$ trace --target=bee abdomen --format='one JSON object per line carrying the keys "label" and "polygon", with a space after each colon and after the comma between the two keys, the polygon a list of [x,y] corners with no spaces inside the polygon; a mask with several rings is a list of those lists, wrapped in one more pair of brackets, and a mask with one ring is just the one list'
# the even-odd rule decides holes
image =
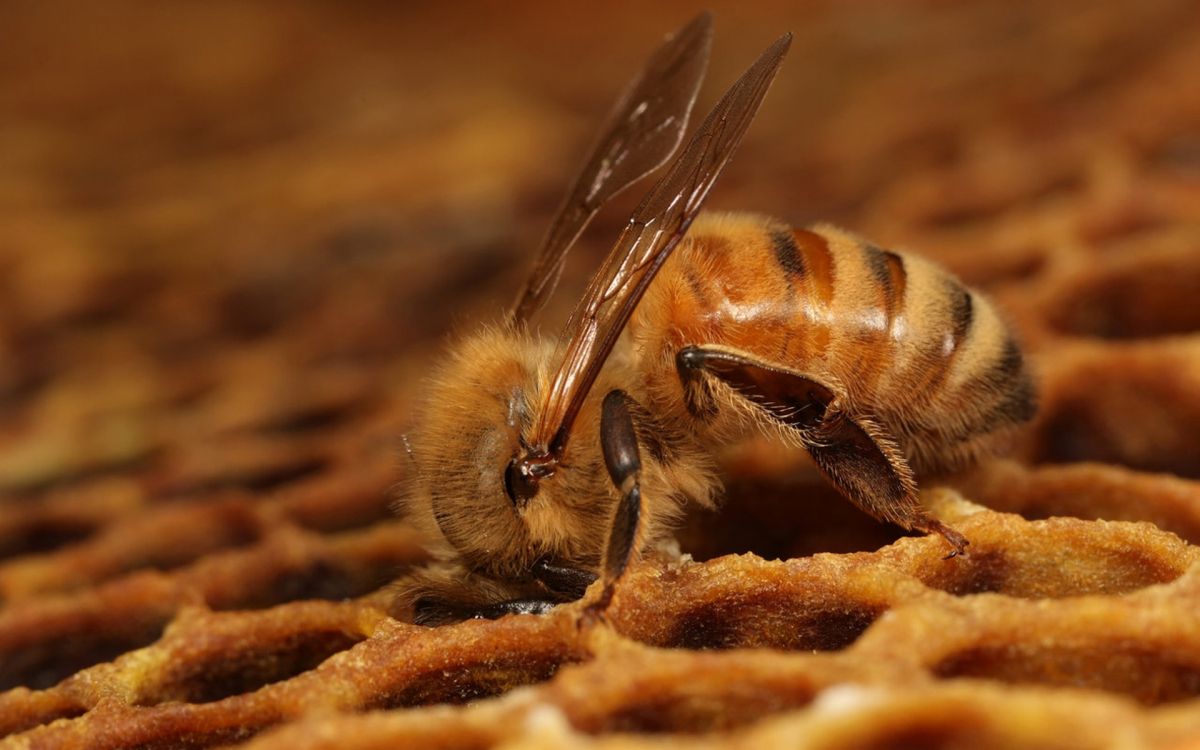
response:
{"label": "bee abdomen", "polygon": [[824,360],[847,389],[850,408],[860,408],[879,418],[894,432],[919,470],[947,469],[963,465],[987,449],[997,436],[1032,417],[1035,405],[1034,388],[1020,350],[1009,327],[986,297],[974,292],[938,266],[918,256],[884,249],[833,227],[821,226],[808,231],[817,232],[832,251],[834,343]]}
{"label": "bee abdomen", "polygon": [[700,217],[679,253],[672,257],[634,315],[631,326],[641,351],[655,353],[653,371],[647,379],[665,410],[682,398],[672,368],[675,350],[688,345],[725,345],[767,363],[774,363],[836,387],[846,409],[871,415],[890,429],[918,470],[959,466],[985,449],[991,437],[1032,416],[1033,390],[1020,352],[1007,326],[986,298],[967,288],[940,267],[916,255],[885,249],[827,224],[797,230],[765,217],[736,214]]}
{"label": "bee abdomen", "polygon": [[921,354],[913,364],[913,379],[899,377],[892,380],[892,395],[900,405],[900,423],[910,435],[910,455],[919,470],[953,469],[970,461],[1000,434],[1033,417],[1036,400],[1034,388],[1020,348],[1010,329],[988,300],[936,268],[940,281],[940,300],[931,305],[939,322],[930,328],[922,342],[913,342]]}

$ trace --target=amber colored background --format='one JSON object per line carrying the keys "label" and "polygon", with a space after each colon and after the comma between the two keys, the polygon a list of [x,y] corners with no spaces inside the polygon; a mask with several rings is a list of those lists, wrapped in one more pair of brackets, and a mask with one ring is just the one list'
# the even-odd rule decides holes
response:
{"label": "amber colored background", "polygon": [[[26,685],[46,692],[0,694],[0,731],[81,715],[117,689],[100,677],[51,685],[152,643],[190,607],[244,611],[284,603],[322,614],[313,600],[376,596],[344,619],[384,622],[381,586],[423,555],[388,505],[402,471],[397,438],[443,335],[485,320],[510,299],[565,185],[612,99],[659,39],[698,10],[687,3],[534,4],[530,3],[107,2],[11,0],[0,4],[0,689]],[[1032,518],[1062,515],[1151,521],[1195,544],[1200,538],[1200,349],[1200,5],[1190,0],[1111,2],[903,1],[716,3],[716,41],[701,110],[779,33],[796,33],[791,53],[746,141],[710,198],[711,208],[765,211],[795,223],[833,220],[888,245],[927,253],[994,295],[1020,330],[1043,381],[1043,411],[1007,460],[965,484],[971,499]],[[748,502],[729,506],[744,517],[684,537],[698,557],[751,549],[768,555],[875,549],[901,533],[867,518],[816,484],[759,507],[779,468],[743,457],[733,485]],[[266,675],[166,671],[147,684],[127,659],[112,673],[151,727],[178,700],[191,706],[302,672],[374,631],[345,637],[339,632]],[[574,257],[545,328],[549,333],[635,202],[637,189],[601,215]],[[107,719],[95,712],[53,731],[89,733]],[[836,640],[841,648],[872,622],[867,617]],[[281,627],[310,622],[284,612]],[[210,664],[227,664],[218,642]]]}
{"label": "amber colored background", "polygon": [[[695,12],[685,4],[615,3],[602,10],[546,4],[9,2],[0,12],[0,347],[0,490],[21,498],[100,476],[169,477],[197,462],[218,478],[253,451],[276,451],[285,469],[313,431],[358,416],[374,425],[369,445],[386,453],[437,342],[447,330],[488,319],[511,297],[563,188],[610,102],[656,41]],[[1022,3],[984,2],[742,3],[716,7],[716,44],[702,108],[772,39],[786,29],[797,34],[790,57],[740,152],[711,197],[710,208],[766,211],[798,224],[820,219],[839,222],[882,243],[929,253],[1006,301],[1035,354],[1046,335],[1106,340],[1191,331],[1200,325],[1195,196],[1200,147],[1196,5],[1190,2]],[[1083,407],[1050,414],[1029,449],[1037,460],[1097,459],[1200,475],[1200,453],[1184,438],[1192,407],[1167,418],[1156,445],[1136,445],[1120,437],[1120,422],[1146,412],[1144,404],[1119,417]],[[637,189],[602,215],[586,238],[546,324],[549,332],[635,201]],[[368,449],[342,439],[348,470]],[[254,446],[233,455],[231,436]]]}
{"label": "amber colored background", "polygon": [[[203,358],[206,347],[296,335],[309,355],[390,356],[443,329],[453,313],[468,321],[510,295],[564,185],[612,98],[659,37],[695,12],[689,4],[614,3],[602,9],[554,4],[8,2],[0,11],[0,202],[5,366],[0,384],[6,407],[19,409],[34,386],[56,375],[130,365],[129,345],[151,369]],[[1196,133],[1161,117],[1165,100],[1196,99],[1194,81],[1176,65],[1197,22],[1194,3],[1161,1],[1124,3],[740,3],[717,6],[717,37],[703,108],[765,44],[786,29],[797,35],[791,56],[743,149],[712,197],[711,207],[766,211],[800,224],[817,218],[841,222],[883,241],[985,255],[995,248],[961,240],[953,230],[999,214],[1018,198],[1048,199],[1141,150],[1194,170]],[[623,215],[615,208],[589,237],[593,259]],[[97,334],[120,321],[120,340],[101,343]],[[1019,262],[1020,248],[999,247],[1007,262]]]}

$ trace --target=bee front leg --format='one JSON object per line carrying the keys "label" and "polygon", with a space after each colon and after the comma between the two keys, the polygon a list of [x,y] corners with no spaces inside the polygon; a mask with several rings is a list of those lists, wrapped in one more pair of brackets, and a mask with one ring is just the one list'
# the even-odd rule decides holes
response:
{"label": "bee front leg", "polygon": [[560,602],[544,599],[516,599],[490,603],[466,603],[430,598],[422,598],[415,602],[413,608],[413,624],[435,627],[473,619],[488,619],[493,620],[511,614],[545,614]]}
{"label": "bee front leg", "polygon": [[[471,619],[495,619],[511,614],[543,614],[567,599],[534,580],[498,579],[470,571],[460,564],[444,562],[433,564],[414,570],[396,583],[396,613],[409,612],[414,625],[439,626]],[[581,586],[575,598],[583,593]]]}
{"label": "bee front leg", "polygon": [[597,579],[597,575],[592,571],[555,563],[545,559],[540,559],[533,566],[532,575],[538,580],[556,597],[562,597],[562,601],[572,601],[581,598],[588,587]]}
{"label": "bee front leg", "polygon": [[640,485],[641,463],[636,431],[631,411],[632,399],[623,391],[615,390],[608,393],[602,405],[601,428],[601,444],[607,470],[621,497],[616,510],[605,549],[601,574],[604,584],[600,597],[584,610],[584,621],[600,619],[611,601],[616,584],[623,575],[637,547],[641,506],[641,489]]}

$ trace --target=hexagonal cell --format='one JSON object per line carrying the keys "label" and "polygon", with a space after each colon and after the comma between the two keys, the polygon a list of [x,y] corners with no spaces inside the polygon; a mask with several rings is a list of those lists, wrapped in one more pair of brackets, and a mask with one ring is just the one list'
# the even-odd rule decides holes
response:
{"label": "hexagonal cell", "polygon": [[1106,357],[1089,358],[1055,374],[1035,426],[1032,443],[1035,462],[1060,463],[1087,461],[1116,464],[1145,471],[1168,472],[1184,477],[1200,478],[1200,441],[1195,440],[1196,426],[1200,424],[1200,372],[1186,346],[1171,351],[1117,353]]}
{"label": "hexagonal cell", "polygon": [[367,707],[373,709],[401,708],[437,704],[461,704],[484,698],[503,694],[517,687],[545,682],[553,677],[564,665],[577,662],[582,657],[558,643],[526,649],[514,649],[499,653],[471,654],[447,653],[445,659],[421,668],[395,688],[374,696]]}
{"label": "hexagonal cell", "polygon": [[315,667],[329,657],[360,642],[364,637],[336,628],[299,631],[262,645],[255,644],[249,648],[222,651],[197,660],[181,661],[171,669],[169,675],[154,686],[152,704],[168,701],[181,701],[193,703],[208,703],[232,696],[252,692],[264,686],[291,678]]}
{"label": "hexagonal cell", "polygon": [[1159,337],[1200,331],[1200,246],[1170,252],[1140,253],[1123,258],[1118,262],[1092,269],[1061,290],[1047,311],[1051,325],[1063,333],[1105,339],[1126,339]]}
{"label": "hexagonal cell", "polygon": [[770,691],[724,691],[718,695],[710,695],[700,691],[682,689],[672,693],[640,699],[624,706],[606,716],[601,726],[588,728],[598,733],[695,734],[727,731],[749,725],[773,713],[801,707],[811,702],[815,691],[806,686],[791,685],[790,690],[779,687]]}
{"label": "hexagonal cell", "polygon": [[697,509],[689,512],[677,536],[682,550],[700,561],[731,554],[752,553],[768,559],[785,559],[806,556],[822,552],[855,552],[877,550],[895,541],[905,533],[894,525],[879,522],[850,503],[812,470],[801,450],[795,449],[795,465],[791,469],[773,468],[758,475],[750,475],[743,471],[727,476],[725,496],[716,512]]}
{"label": "hexagonal cell", "polygon": [[1157,533],[1151,541],[1141,538],[1138,527],[1127,526],[1129,533],[1084,533],[1084,522],[1062,519],[1049,525],[1030,524],[1012,533],[1020,535],[1020,539],[997,539],[1004,531],[990,531],[986,538],[975,536],[967,554],[935,568],[916,569],[912,573],[928,586],[959,596],[986,593],[996,593],[1028,599],[1049,599],[1088,595],[1119,595],[1175,580],[1185,572],[1193,557],[1177,555],[1184,546],[1176,540],[1176,549],[1168,549],[1163,534]]}
{"label": "hexagonal cell", "polygon": [[775,713],[810,705],[825,683],[820,669],[813,669],[811,663],[787,656],[784,664],[777,655],[761,652],[723,653],[700,656],[670,652],[633,650],[599,655],[595,661],[564,671],[559,680],[546,688],[545,694],[563,710],[573,728],[589,734],[628,733],[658,734],[663,733],[687,734],[725,731],[746,726]]}
{"label": "hexagonal cell", "polygon": [[371,704],[371,708],[393,708],[443,704],[461,704],[502,694],[521,686],[540,683],[551,679],[564,664],[569,662],[564,655],[537,653],[512,653],[470,663],[457,664],[418,675],[402,690],[390,694]]}
{"label": "hexagonal cell", "polygon": [[1017,684],[1033,684],[1088,688],[1126,694],[1146,705],[1156,705],[1193,698],[1200,695],[1200,663],[1193,654],[1173,654],[1166,650],[1134,642],[1091,643],[1078,645],[1002,644],[981,644],[947,657],[934,666],[933,671],[938,677],[967,677],[982,678]]}
{"label": "hexagonal cell", "polygon": [[788,595],[777,595],[767,590],[741,594],[717,601],[708,602],[678,614],[673,630],[657,644],[664,647],[692,649],[771,648],[801,651],[836,651],[848,647],[876,620],[883,610],[849,599],[843,602],[809,603]]}
{"label": "hexagonal cell", "polygon": [[722,557],[704,564],[659,567],[656,563],[641,566],[620,585],[608,616],[614,627],[626,637],[655,647],[700,650],[746,648],[767,648],[798,651],[837,651],[848,647],[889,608],[893,585],[912,579],[885,564],[864,556],[857,564],[845,565],[834,555],[767,563],[752,555]]}
{"label": "hexagonal cell", "polygon": [[49,688],[83,669],[109,661],[124,653],[149,645],[160,637],[169,617],[167,612],[128,612],[119,618],[105,618],[103,623],[85,615],[63,621],[60,627],[44,624],[36,629],[10,634],[4,651],[0,653],[0,691],[22,686],[34,689]]}
{"label": "hexagonal cell", "polygon": [[31,512],[28,516],[15,520],[0,538],[0,560],[21,555],[44,553],[81,542],[91,536],[97,529],[98,522],[93,519],[78,519],[66,517],[52,518],[39,516]]}

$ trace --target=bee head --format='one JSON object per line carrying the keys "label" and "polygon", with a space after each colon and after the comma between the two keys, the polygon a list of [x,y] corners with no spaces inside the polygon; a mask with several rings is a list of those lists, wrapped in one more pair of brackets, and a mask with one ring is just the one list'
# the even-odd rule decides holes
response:
{"label": "bee head", "polygon": [[[539,558],[550,557],[586,565],[595,563],[600,543],[590,528],[612,511],[596,499],[606,497],[604,489],[591,486],[604,475],[597,449],[559,461],[539,461],[525,441],[554,353],[554,345],[508,329],[490,330],[462,341],[439,368],[426,394],[410,444],[413,470],[402,500],[404,514],[426,534],[436,555],[458,560],[479,573],[505,578],[525,576]],[[577,444],[586,445],[583,434]]]}

